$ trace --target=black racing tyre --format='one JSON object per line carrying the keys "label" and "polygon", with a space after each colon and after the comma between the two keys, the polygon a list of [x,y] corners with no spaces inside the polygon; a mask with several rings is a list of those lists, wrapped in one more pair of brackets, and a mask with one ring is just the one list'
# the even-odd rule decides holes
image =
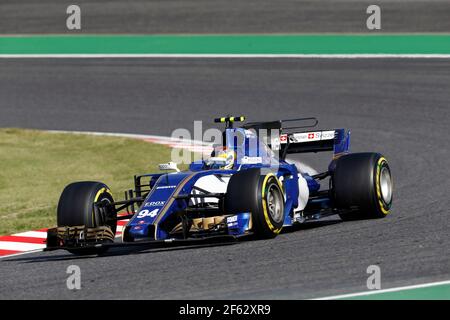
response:
{"label": "black racing tyre", "polygon": [[[72,183],[65,187],[60,197],[57,210],[57,227],[74,226],[85,226],[89,228],[94,228],[102,226],[109,226],[114,234],[116,233],[117,224],[116,217],[116,213],[113,209],[108,211],[105,209],[100,210],[93,204],[97,202],[106,202],[110,203],[114,202],[111,191],[105,184],[98,182],[85,181]],[[86,254],[99,253],[104,251],[104,249],[100,250],[86,249],[75,249],[69,251],[75,254]]]}
{"label": "black racing tyre", "polygon": [[262,176],[260,168],[254,168],[238,172],[231,177],[228,185],[224,203],[225,212],[228,214],[233,214],[245,212],[250,212],[252,220],[252,229],[258,238],[274,238],[281,231],[284,221],[284,196],[282,186],[276,176],[271,173]]}
{"label": "black racing tyre", "polygon": [[342,156],[336,160],[336,166],[332,176],[332,186],[333,190],[335,207],[344,211],[340,215],[341,219],[346,220],[352,220],[378,218],[383,218],[390,212],[393,196],[393,183],[390,169],[387,161],[380,153],[355,153]]}

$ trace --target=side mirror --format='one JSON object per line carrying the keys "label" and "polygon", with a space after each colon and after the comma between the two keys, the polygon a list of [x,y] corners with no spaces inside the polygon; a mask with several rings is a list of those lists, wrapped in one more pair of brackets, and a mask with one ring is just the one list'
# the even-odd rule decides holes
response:
{"label": "side mirror", "polygon": [[159,164],[159,170],[175,170],[176,172],[180,172],[179,168],[178,168],[176,163],[174,162],[169,162],[167,163]]}

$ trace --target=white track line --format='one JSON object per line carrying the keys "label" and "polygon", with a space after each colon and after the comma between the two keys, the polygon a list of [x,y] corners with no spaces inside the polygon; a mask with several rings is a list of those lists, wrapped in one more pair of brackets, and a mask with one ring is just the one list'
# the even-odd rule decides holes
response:
{"label": "white track line", "polygon": [[29,251],[33,250],[42,249],[46,247],[46,245],[44,244],[39,244],[22,242],[4,241],[0,241],[0,250],[22,251]]}
{"label": "white track line", "polygon": [[46,239],[47,235],[47,233],[42,231],[26,231],[28,232],[24,232],[13,234],[12,236],[28,237],[35,238]]}
{"label": "white track line", "polygon": [[[151,142],[168,145],[173,148],[180,148],[187,149],[194,152],[201,152],[205,154],[210,154],[212,150],[211,144],[202,141],[194,140],[189,140],[163,136],[153,135],[134,134],[122,133],[95,132],[89,131],[72,131],[52,130],[48,130],[48,132],[55,133],[61,133],[82,134],[100,136],[105,136],[120,137],[131,138],[150,141]],[[315,169],[308,165],[302,162],[297,161],[292,159],[286,159],[289,161],[294,163],[301,172],[311,174],[309,175],[314,175],[318,173]]]}
{"label": "white track line", "polygon": [[10,258],[13,257],[29,254],[33,253],[42,252],[42,249],[37,249],[39,250],[34,250],[30,251],[22,252],[17,253],[8,255],[0,256],[0,259]]}
{"label": "white track line", "polygon": [[211,145],[202,141],[181,139],[179,138],[163,136],[155,135],[134,134],[124,133],[97,132],[87,131],[76,131],[54,130],[47,130],[47,132],[54,133],[82,134],[100,136],[122,137],[127,138],[131,138],[145,140],[154,140],[160,143],[178,143],[187,145],[202,146],[208,146]]}
{"label": "white track line", "polygon": [[416,285],[406,286],[380,290],[375,290],[363,292],[348,294],[333,296],[321,298],[316,298],[312,300],[331,300],[349,298],[362,296],[375,295],[385,293],[403,291],[430,287],[442,285],[448,285],[450,284],[450,280],[446,280],[448,281],[444,281],[428,283]]}
{"label": "white track line", "polygon": [[224,58],[228,59],[233,58],[277,58],[308,58],[331,59],[371,59],[384,58],[414,59],[418,58],[433,59],[441,59],[450,58],[450,54],[387,54],[381,53],[379,54],[0,54],[0,58],[19,58],[23,59],[48,58],[102,58],[178,58],[198,58],[217,59]]}

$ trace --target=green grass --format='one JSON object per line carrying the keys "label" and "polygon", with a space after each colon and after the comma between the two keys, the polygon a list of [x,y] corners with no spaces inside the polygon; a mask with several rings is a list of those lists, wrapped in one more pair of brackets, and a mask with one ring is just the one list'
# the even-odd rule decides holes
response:
{"label": "green grass", "polygon": [[116,199],[123,197],[123,191],[133,187],[133,175],[151,172],[158,172],[157,164],[169,161],[171,150],[167,147],[138,140],[124,138],[97,136],[51,133],[33,130],[11,129],[0,129],[0,235],[5,235],[17,232],[54,226],[56,222],[56,208],[59,197],[64,187],[68,184],[75,181],[91,180],[104,182],[111,188]]}

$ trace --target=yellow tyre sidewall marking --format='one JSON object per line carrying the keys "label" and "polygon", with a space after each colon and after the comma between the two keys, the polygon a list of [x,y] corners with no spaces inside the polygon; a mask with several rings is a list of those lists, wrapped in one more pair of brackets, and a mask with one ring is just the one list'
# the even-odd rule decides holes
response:
{"label": "yellow tyre sidewall marking", "polygon": [[274,177],[278,184],[281,190],[283,190],[283,189],[279,181],[275,175],[270,173],[271,174],[266,175],[263,181],[262,188],[262,202],[264,215],[266,223],[270,229],[273,233],[278,234],[281,230],[281,228],[275,228],[272,223],[269,216],[267,208],[267,205],[265,197],[265,188],[266,184],[270,177]]}
{"label": "yellow tyre sidewall marking", "polygon": [[381,187],[381,180],[380,182],[381,174],[381,170],[383,163],[387,163],[387,161],[384,157],[380,157],[380,158],[377,163],[376,182],[376,186],[377,200],[380,208],[383,214],[385,215],[389,214],[389,210],[387,210],[386,211],[385,206],[382,200]]}
{"label": "yellow tyre sidewall marking", "polygon": [[[110,194],[112,198],[112,194],[111,192],[108,188],[104,187],[97,192],[95,197],[94,198],[94,202],[95,204],[98,200],[101,194],[106,193]],[[92,214],[92,224],[94,227],[95,217],[95,210],[93,207]]]}

